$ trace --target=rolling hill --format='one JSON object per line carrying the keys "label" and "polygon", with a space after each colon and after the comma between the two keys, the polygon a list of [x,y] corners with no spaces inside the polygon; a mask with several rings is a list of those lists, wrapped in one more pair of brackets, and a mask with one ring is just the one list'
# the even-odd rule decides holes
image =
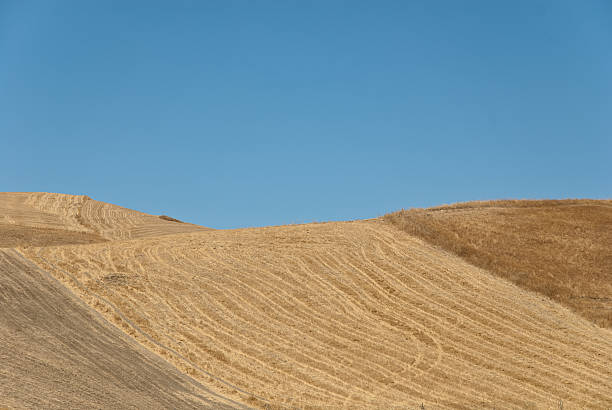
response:
{"label": "rolling hill", "polygon": [[[609,408],[612,404],[612,333],[548,297],[473,264],[434,242],[430,243],[389,218],[355,221],[231,230],[213,230],[149,215],[80,197],[33,193],[29,194],[0,194],[0,236],[15,238],[18,230],[56,230],[47,244],[37,234],[27,234],[1,245],[2,288],[3,302],[13,310],[4,310],[0,327],[0,356],[13,358],[0,364],[0,404],[19,406],[50,403],[67,398],[77,405],[83,395],[99,407],[113,407],[110,403],[158,403],[159,407],[238,406],[281,408],[435,408],[558,408],[560,401],[567,408]],[[81,316],[65,325],[43,327],[57,303],[46,302],[51,288],[66,312],[56,314],[56,320]],[[63,379],[38,364],[49,356],[73,373],[62,373]],[[45,349],[40,355],[26,358],[27,352]],[[42,333],[39,339],[24,336],[25,332]],[[140,376],[110,379],[106,374]],[[98,395],[88,394],[93,387],[98,385]],[[121,347],[121,356],[110,349]],[[35,242],[23,245],[28,236]]]}
{"label": "rolling hill", "polygon": [[0,249],[0,405],[18,408],[187,408],[232,408],[237,404],[223,398],[183,374],[156,355],[148,351],[100,316],[49,275],[35,266],[16,250]]}
{"label": "rolling hill", "polygon": [[384,220],[412,235],[417,236],[444,249],[462,257],[467,261],[515,283],[523,288],[535,291],[555,300],[601,326],[612,328],[612,201],[604,200],[540,200],[511,201],[507,200],[463,203],[426,209],[413,209],[386,215]]}
{"label": "rolling hill", "polygon": [[[211,229],[195,225],[171,221],[165,216],[155,216],[94,200],[85,195],[78,196],[61,194],[39,193],[0,193],[0,225],[5,233],[11,228],[19,227],[27,239],[32,240],[34,246],[41,246],[46,244],[81,243],[121,239],[134,239],[144,237],[207,230]],[[8,233],[3,235],[2,246],[8,246],[10,238],[18,236],[18,232],[14,232],[10,237]],[[49,242],[41,241],[40,236],[47,236]],[[16,238],[14,243],[21,244],[20,239]],[[44,235],[50,229],[50,235]]]}

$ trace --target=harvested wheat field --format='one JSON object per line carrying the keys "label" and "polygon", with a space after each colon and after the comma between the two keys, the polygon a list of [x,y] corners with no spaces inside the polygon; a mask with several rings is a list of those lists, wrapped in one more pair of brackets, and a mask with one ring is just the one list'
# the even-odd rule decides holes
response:
{"label": "harvested wheat field", "polygon": [[[383,219],[232,230],[212,230],[132,211],[80,197],[45,194],[0,194],[0,206],[8,225],[86,233],[101,238],[87,243],[66,237],[65,243],[34,244],[3,251],[12,266],[29,266],[10,269],[12,276],[35,270],[40,276],[49,275],[63,285],[64,297],[80,301],[91,317],[100,317],[98,325],[113,332],[136,352],[121,362],[135,372],[139,365],[146,379],[156,381],[170,366],[181,374],[166,391],[161,405],[179,397],[186,408],[199,398],[203,405],[291,408],[418,408],[550,408],[612,408],[612,333],[543,295],[526,289],[400,229]],[[0,363],[0,392],[6,405],[34,404],[52,401],[43,390],[19,389],[19,382],[27,377],[15,370],[21,360]],[[148,394],[146,388],[119,391],[99,385],[109,400],[129,396],[133,403]],[[2,285],[15,298],[39,298],[10,290],[12,285]],[[101,360],[100,348],[92,347],[91,361]],[[25,346],[34,349],[38,341],[18,339]],[[3,342],[1,355],[9,357],[11,347]],[[2,325],[3,338],[16,337]],[[76,394],[72,391],[58,390],[57,396]],[[27,313],[18,325],[28,327]],[[146,364],[157,363],[157,374]],[[164,366],[154,361],[153,356],[163,359]],[[191,390],[181,390],[188,379]],[[92,332],[83,324],[83,332]]]}
{"label": "harvested wheat field", "polygon": [[[83,240],[76,243],[118,239],[132,239],[151,236],[208,230],[207,228],[174,220],[169,221],[167,216],[155,216],[94,200],[84,195],[77,196],[71,195],[43,193],[0,193],[0,227],[18,226],[23,228],[52,229],[67,231],[67,233],[52,241],[63,241],[71,244],[71,238],[63,239],[70,234],[83,234]],[[36,243],[36,247],[45,243]]]}
{"label": "harvested wheat field", "polygon": [[184,408],[188,409],[203,408],[235,407],[236,404],[214,393],[183,374],[156,355],[148,351],[111,324],[73,295],[67,289],[14,250],[0,249],[0,367],[0,405],[18,408]]}

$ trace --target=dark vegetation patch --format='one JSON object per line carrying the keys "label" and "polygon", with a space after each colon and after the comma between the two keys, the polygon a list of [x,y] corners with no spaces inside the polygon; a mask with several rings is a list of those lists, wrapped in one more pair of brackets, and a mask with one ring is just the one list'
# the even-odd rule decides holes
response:
{"label": "dark vegetation patch", "polygon": [[184,223],[184,222],[166,215],[160,215],[159,218],[163,220],[173,222],[180,223]]}

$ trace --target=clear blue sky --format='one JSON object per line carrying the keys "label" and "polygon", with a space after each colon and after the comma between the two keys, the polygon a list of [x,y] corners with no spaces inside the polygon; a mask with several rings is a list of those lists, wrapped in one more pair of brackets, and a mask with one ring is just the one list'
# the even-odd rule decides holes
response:
{"label": "clear blue sky", "polygon": [[223,228],[374,217],[396,209],[480,199],[592,197],[612,197],[612,2],[606,1],[269,1],[0,1],[0,191],[40,191],[87,194],[96,199],[152,213],[162,213],[207,226]]}

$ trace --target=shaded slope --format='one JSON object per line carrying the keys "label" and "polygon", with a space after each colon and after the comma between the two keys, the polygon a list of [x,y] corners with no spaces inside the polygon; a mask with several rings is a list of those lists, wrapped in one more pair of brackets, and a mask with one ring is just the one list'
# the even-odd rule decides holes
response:
{"label": "shaded slope", "polygon": [[26,260],[15,250],[5,249],[0,251],[0,404],[23,408],[196,408],[220,408],[232,403],[207,390],[140,346],[77,299],[60,284]]}
{"label": "shaded slope", "polygon": [[0,224],[20,226],[33,228],[56,229],[92,234],[108,240],[136,238],[169,234],[207,230],[211,229],[187,223],[178,223],[155,216],[110,204],[93,200],[87,196],[82,196],[47,193],[0,193]]}
{"label": "shaded slope", "polygon": [[405,231],[462,257],[471,263],[486,269],[525,288],[539,292],[569,307],[578,313],[602,326],[612,327],[612,201],[578,200],[551,201],[498,201],[465,203],[427,209],[415,209],[399,212],[385,216],[385,220]]}
{"label": "shaded slope", "polygon": [[214,390],[246,403],[296,406],[371,408],[415,407],[422,403],[427,407],[538,407],[556,407],[561,399],[568,408],[609,408],[612,404],[612,340],[610,331],[597,327],[554,302],[524,290],[377,220],[225,231],[210,231],[87,245],[26,249],[26,255],[73,290],[76,294],[148,348],[161,355]]}

